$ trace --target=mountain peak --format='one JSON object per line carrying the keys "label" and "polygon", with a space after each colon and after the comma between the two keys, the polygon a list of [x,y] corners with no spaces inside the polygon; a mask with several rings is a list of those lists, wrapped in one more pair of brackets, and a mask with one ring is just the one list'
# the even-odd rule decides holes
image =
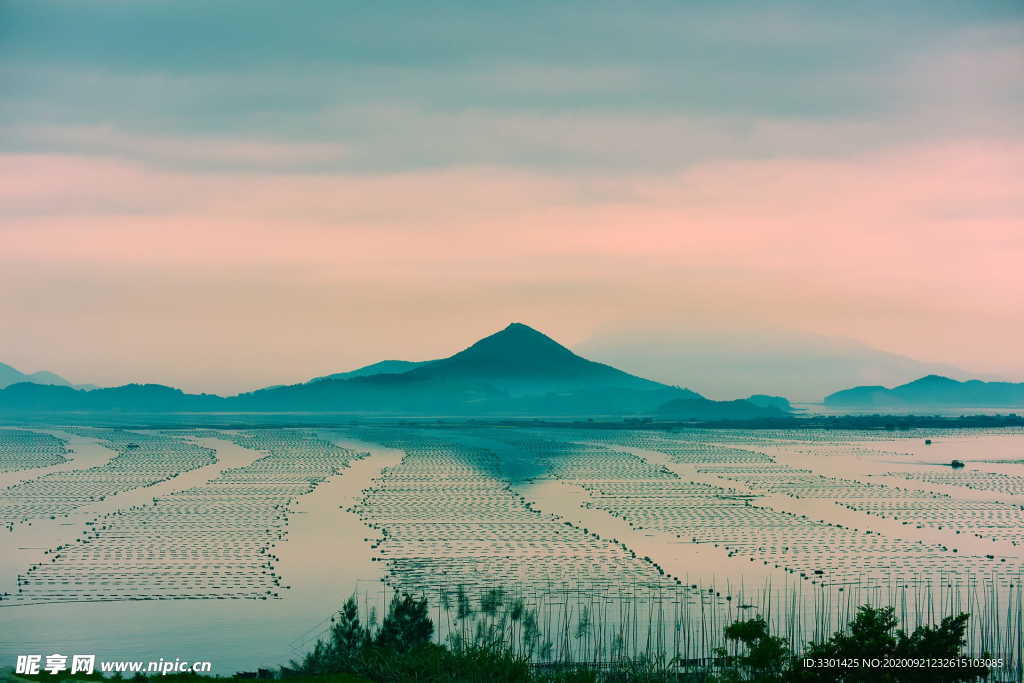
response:
{"label": "mountain peak", "polygon": [[910,386],[926,386],[930,385],[935,386],[951,386],[960,384],[961,383],[951,378],[936,374],[930,374],[901,386],[909,387]]}
{"label": "mountain peak", "polygon": [[500,335],[512,336],[524,339],[532,338],[545,340],[555,344],[554,340],[531,326],[518,322],[512,322],[500,331],[484,338],[496,337]]}
{"label": "mountain peak", "polygon": [[580,358],[568,349],[546,335],[523,323],[513,322],[502,330],[481,339],[466,349],[452,356],[448,360],[459,360],[465,362],[494,362],[512,366],[524,362],[528,365],[541,367],[551,363],[558,363]]}
{"label": "mountain peak", "polygon": [[410,380],[445,378],[477,381],[487,383],[513,393],[544,393],[552,391],[578,391],[583,388],[610,387],[667,388],[662,385],[630,375],[609,366],[593,362],[581,357],[543,333],[523,323],[513,322],[503,329],[484,338],[452,356],[431,362],[401,375]]}
{"label": "mountain peak", "polygon": [[503,332],[517,331],[522,332],[530,332],[544,336],[546,336],[530,326],[520,322],[512,322],[501,331]]}

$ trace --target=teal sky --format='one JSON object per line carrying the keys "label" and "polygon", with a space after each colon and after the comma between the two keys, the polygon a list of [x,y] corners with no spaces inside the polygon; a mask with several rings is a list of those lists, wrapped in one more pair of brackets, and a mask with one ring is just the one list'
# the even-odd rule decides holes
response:
{"label": "teal sky", "polygon": [[322,374],[386,357],[431,357],[520,319],[572,344],[640,325],[737,333],[768,329],[839,337],[925,360],[1024,376],[1015,340],[1024,332],[1024,280],[1016,266],[1024,255],[1024,6],[1019,2],[742,3],[738,2],[245,2],[0,0],[0,279],[4,361],[28,371],[47,368],[83,382],[163,381],[193,389],[228,391]]}

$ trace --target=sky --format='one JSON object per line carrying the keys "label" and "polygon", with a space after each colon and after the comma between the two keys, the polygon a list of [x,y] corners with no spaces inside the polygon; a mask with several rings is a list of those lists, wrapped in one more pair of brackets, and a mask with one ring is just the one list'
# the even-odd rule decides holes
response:
{"label": "sky", "polygon": [[[388,2],[221,0],[0,0],[0,360],[27,372],[45,369],[100,386],[147,380],[218,394],[293,382],[387,358],[424,359],[449,354],[515,320],[531,324],[572,347],[612,350],[614,338],[641,348],[661,335],[747,341],[751,360],[771,364],[755,342],[766,335],[821,339],[1024,381],[1024,84],[1024,6],[1019,1],[794,3],[734,2]],[[725,391],[705,375],[698,390]],[[678,366],[648,370],[679,377]]]}

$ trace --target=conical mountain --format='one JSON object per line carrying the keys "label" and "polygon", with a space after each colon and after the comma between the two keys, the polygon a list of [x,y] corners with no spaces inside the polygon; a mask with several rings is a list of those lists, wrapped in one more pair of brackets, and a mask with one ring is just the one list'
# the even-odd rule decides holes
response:
{"label": "conical mountain", "polygon": [[507,374],[525,373],[533,375],[555,373],[577,372],[588,366],[598,365],[582,358],[546,335],[523,323],[512,323],[502,330],[478,341],[466,349],[444,359],[435,362],[419,372],[432,373],[459,371]]}
{"label": "conical mountain", "polygon": [[446,358],[430,362],[402,374],[409,381],[427,380],[470,380],[486,382],[514,394],[588,390],[596,388],[665,389],[665,385],[628,374],[610,366],[585,359],[536,329],[521,323],[513,323],[502,330],[480,340],[464,350]]}
{"label": "conical mountain", "polygon": [[631,375],[610,366],[584,359],[544,334],[522,323],[515,323],[446,358],[414,364],[406,371],[366,374],[344,373],[303,384],[265,389],[228,400],[241,409],[282,410],[324,410],[443,414],[602,414],[648,412],[673,398],[700,398],[695,393]]}

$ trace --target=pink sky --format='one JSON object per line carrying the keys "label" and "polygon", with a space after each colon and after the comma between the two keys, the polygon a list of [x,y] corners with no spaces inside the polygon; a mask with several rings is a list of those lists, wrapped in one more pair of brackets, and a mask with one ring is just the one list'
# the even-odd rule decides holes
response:
{"label": "pink sky", "polygon": [[[1002,140],[974,140],[904,148],[838,160],[781,159],[703,163],[678,174],[573,177],[485,168],[370,175],[179,172],[121,159],[57,155],[0,156],[0,203],[22,214],[4,221],[1,283],[8,294],[2,316],[9,331],[6,362],[32,370],[45,366],[87,381],[116,383],[141,378],[219,392],[290,381],[387,357],[422,358],[448,353],[512,320],[527,320],[571,345],[602,329],[629,327],[630,321],[663,316],[681,326],[770,327],[849,337],[886,350],[981,371],[1024,374],[1018,343],[1024,332],[1024,301],[1023,144]],[[33,216],[33,205],[51,209]]]}

